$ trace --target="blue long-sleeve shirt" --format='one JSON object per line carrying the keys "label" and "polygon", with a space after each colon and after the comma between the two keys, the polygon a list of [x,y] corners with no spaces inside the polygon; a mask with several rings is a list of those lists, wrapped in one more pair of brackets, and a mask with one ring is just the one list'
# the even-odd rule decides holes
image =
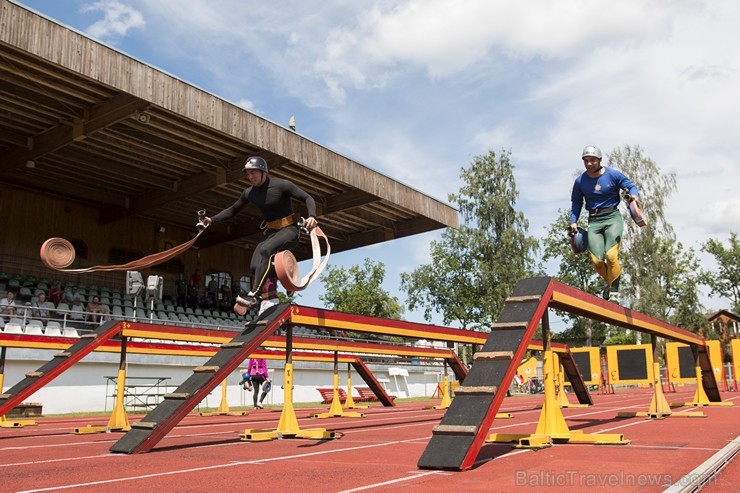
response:
{"label": "blue long-sleeve shirt", "polygon": [[636,186],[621,172],[609,167],[603,167],[604,172],[596,178],[589,177],[587,172],[583,172],[575,181],[572,191],[571,199],[572,205],[570,219],[571,224],[577,222],[583,206],[584,198],[587,210],[601,209],[614,206],[618,206],[620,198],[620,190],[627,188],[630,194],[639,197],[639,192]]}

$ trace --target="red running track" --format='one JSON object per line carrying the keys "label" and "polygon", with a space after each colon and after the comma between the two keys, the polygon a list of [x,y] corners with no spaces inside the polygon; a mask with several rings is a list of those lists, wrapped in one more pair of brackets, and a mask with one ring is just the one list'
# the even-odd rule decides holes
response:
{"label": "red running track", "polygon": [[[402,403],[396,408],[371,407],[364,418],[313,419],[307,416],[326,407],[296,410],[301,429],[324,427],[339,432],[343,437],[333,441],[281,440],[266,442],[240,442],[239,435],[246,428],[276,428],[280,410],[257,410],[244,417],[213,417],[187,416],[151,453],[136,455],[111,454],[108,450],[121,434],[73,435],[71,430],[91,423],[104,424],[106,419],[41,418],[38,426],[0,429],[0,492],[34,491],[147,492],[158,491],[197,492],[212,491],[225,492],[255,490],[261,493],[293,491],[307,492],[458,492],[524,491],[542,487],[557,491],[583,491],[608,488],[614,491],[658,492],[678,482],[737,436],[740,429],[740,394],[724,393],[723,400],[736,402],[734,407],[702,407],[708,418],[626,419],[615,418],[618,411],[647,411],[651,396],[651,389],[632,389],[609,395],[594,394],[594,407],[563,409],[569,429],[593,433],[621,433],[633,443],[623,446],[610,445],[564,444],[537,451],[514,449],[508,444],[488,444],[483,447],[474,469],[463,472],[420,470],[415,466],[444,411],[422,409],[431,403]],[[514,419],[495,419],[492,430],[504,433],[534,433],[543,395],[506,397],[501,412],[512,412]],[[708,492],[737,491],[738,457],[707,485]],[[685,387],[666,396],[669,402],[691,401],[694,387]],[[676,413],[696,409],[681,408]]]}

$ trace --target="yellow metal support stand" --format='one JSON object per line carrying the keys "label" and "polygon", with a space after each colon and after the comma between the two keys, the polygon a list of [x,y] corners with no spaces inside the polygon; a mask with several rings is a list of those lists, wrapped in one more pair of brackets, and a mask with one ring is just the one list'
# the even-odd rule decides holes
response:
{"label": "yellow metal support stand", "polygon": [[[557,353],[553,353],[554,363],[554,367],[558,369],[556,378],[557,394],[556,402],[560,408],[582,408],[591,407],[587,404],[571,404],[568,400],[565,389],[563,368],[559,361],[559,357]],[[542,405],[538,405],[537,408],[542,408]]]}
{"label": "yellow metal support stand", "polygon": [[108,424],[108,429],[111,431],[129,431],[131,428],[124,406],[124,395],[125,389],[126,369],[119,369],[117,380],[117,389],[116,400],[114,408]]}
{"label": "yellow metal support stand", "polygon": [[514,448],[530,448],[539,449],[548,447],[555,443],[581,443],[621,445],[631,443],[620,434],[585,434],[580,431],[571,431],[568,427],[556,399],[555,390],[556,369],[554,363],[554,354],[550,348],[550,339],[548,315],[546,310],[542,318],[543,337],[545,344],[545,349],[543,353],[543,364],[545,395],[545,400],[536,430],[534,434],[509,434],[491,433],[487,442],[516,442]]}
{"label": "yellow metal support stand", "polygon": [[[366,409],[370,407],[367,405],[357,405],[354,400],[352,394],[352,389],[351,378],[352,377],[348,376],[347,381],[347,398],[345,401],[344,409]],[[349,367],[349,362],[348,365]],[[349,369],[348,372],[349,374]]]}
{"label": "yellow metal support stand", "polygon": [[[0,415],[0,428],[17,428],[27,426],[32,426],[37,424],[35,420],[8,420],[5,415]],[[0,372],[0,392],[1,394],[3,389],[4,373]],[[3,368],[4,366],[5,353],[5,349],[3,346],[2,363]]]}
{"label": "yellow metal support stand", "polygon": [[649,419],[663,419],[667,417],[707,417],[703,412],[672,413],[663,391],[662,379],[660,373],[660,365],[656,357],[654,358],[653,369],[654,380],[653,385],[654,392],[648,412],[621,412],[616,415],[620,418],[641,417],[645,417]]}
{"label": "yellow metal support stand", "polygon": [[[277,439],[316,439],[318,440],[335,438],[335,432],[320,428],[301,430],[298,424],[293,405],[293,366],[291,362],[287,362],[284,369],[284,403],[282,412],[277,429],[273,430],[261,429],[245,429],[243,434],[240,435],[242,441],[267,441]],[[290,344],[288,344],[286,353],[290,353]]]}
{"label": "yellow metal support stand", "polygon": [[84,427],[74,429],[73,434],[87,434],[104,433],[113,431],[122,432],[126,432],[131,429],[124,405],[125,390],[126,370],[126,338],[124,337],[121,342],[121,354],[118,374],[117,375],[116,398],[113,410],[111,416],[107,425],[88,425]]}
{"label": "yellow metal support stand", "polygon": [[734,402],[727,402],[723,401],[719,402],[711,402],[706,394],[703,386],[702,373],[701,367],[699,365],[695,366],[697,387],[692,402],[682,403],[671,403],[670,407],[685,407],[683,406],[692,407],[717,406],[732,406]]}
{"label": "yellow metal support stand", "polygon": [[262,442],[270,440],[289,438],[305,438],[315,440],[326,440],[336,438],[335,432],[326,430],[326,428],[314,428],[301,431],[293,407],[293,329],[288,325],[285,335],[285,366],[283,373],[285,383],[283,393],[284,404],[282,413],[276,430],[245,429],[241,437],[242,441],[249,442]]}
{"label": "yellow metal support stand", "polygon": [[337,373],[334,373],[334,379],[333,396],[332,403],[328,412],[324,413],[313,414],[312,417],[321,419],[345,417],[346,418],[357,418],[364,417],[364,413],[352,412],[347,412],[343,411],[338,391],[339,385],[339,377]]}
{"label": "yellow metal support stand", "polygon": [[442,410],[448,409],[451,404],[451,399],[450,394],[451,394],[449,377],[445,373],[442,383],[439,388],[442,400],[440,405],[433,406],[428,409]]}
{"label": "yellow metal support stand", "polygon": [[203,412],[199,413],[202,417],[223,416],[246,416],[248,413],[245,411],[230,411],[227,401],[227,379],[223,379],[221,386],[222,394],[219,409],[215,412]]}

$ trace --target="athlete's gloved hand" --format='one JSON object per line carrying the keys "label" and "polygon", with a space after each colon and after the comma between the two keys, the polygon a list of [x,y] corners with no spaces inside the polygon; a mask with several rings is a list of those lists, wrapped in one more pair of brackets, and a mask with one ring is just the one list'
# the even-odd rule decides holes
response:
{"label": "athlete's gloved hand", "polygon": [[210,226],[212,222],[210,218],[211,217],[204,216],[200,217],[199,216],[199,220],[196,226],[200,232],[209,226]]}
{"label": "athlete's gloved hand", "polygon": [[309,231],[313,229],[318,226],[318,223],[315,217],[308,217],[305,221],[305,228]]}

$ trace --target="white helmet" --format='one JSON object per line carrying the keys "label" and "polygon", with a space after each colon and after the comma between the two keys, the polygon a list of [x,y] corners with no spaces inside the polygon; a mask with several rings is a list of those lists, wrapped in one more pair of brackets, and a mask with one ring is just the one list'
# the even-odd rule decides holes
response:
{"label": "white helmet", "polygon": [[586,157],[595,157],[600,160],[602,159],[602,154],[599,148],[591,145],[587,145],[583,150],[582,157],[582,159]]}

